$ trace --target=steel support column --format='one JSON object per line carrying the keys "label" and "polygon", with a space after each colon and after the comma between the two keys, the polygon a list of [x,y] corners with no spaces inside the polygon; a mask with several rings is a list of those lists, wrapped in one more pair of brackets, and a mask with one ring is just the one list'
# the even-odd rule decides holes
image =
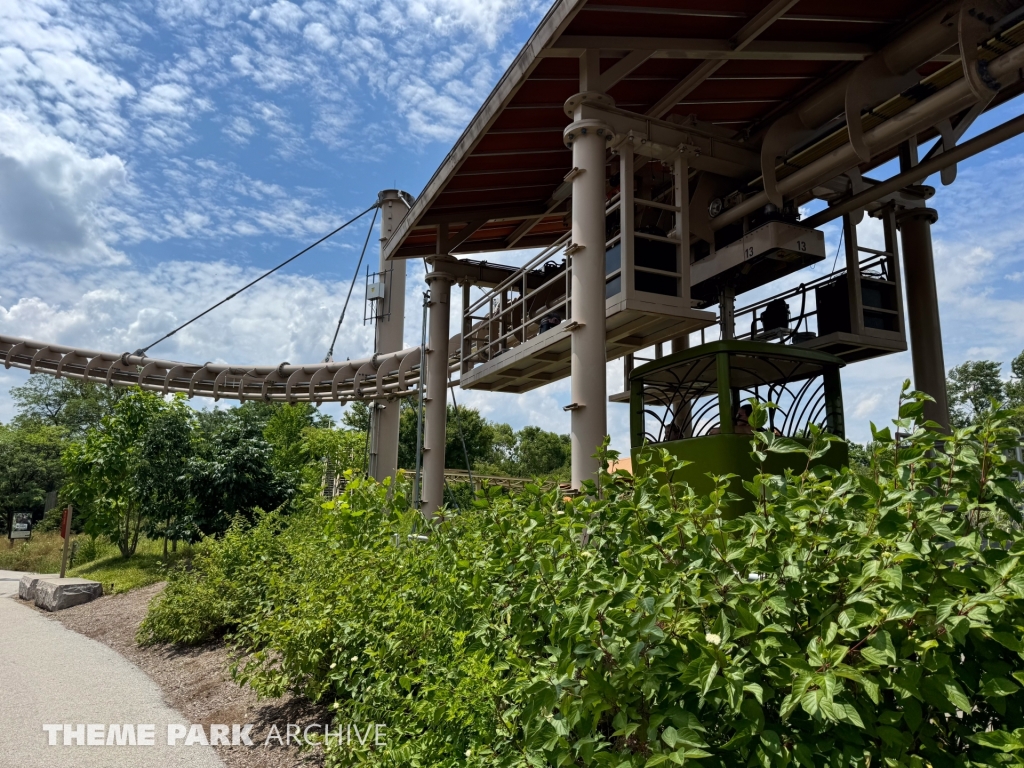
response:
{"label": "steel support column", "polygon": [[908,326],[913,365],[914,387],[934,398],[935,402],[927,404],[924,411],[925,417],[938,423],[948,432],[949,418],[944,361],[931,232],[931,225],[938,220],[938,213],[929,207],[904,210],[897,218],[901,234],[907,303]]}
{"label": "steel support column", "polygon": [[454,278],[446,273],[434,271],[425,276],[430,290],[428,345],[426,356],[426,393],[424,443],[422,511],[425,517],[430,518],[443,504],[446,434],[448,371],[448,351],[450,324],[451,290]]}
{"label": "steel support column", "polygon": [[573,164],[580,172],[573,178],[571,266],[571,405],[571,480],[573,488],[579,489],[587,479],[596,481],[600,463],[593,456],[607,435],[605,269],[606,145],[611,136],[610,128],[597,119],[587,119],[582,108],[576,110],[575,121],[565,130],[564,139],[573,151]]}
{"label": "steel support column", "polygon": [[[398,190],[384,190],[378,195],[381,209],[380,262],[379,271],[383,274],[384,292],[383,304],[386,309],[376,322],[374,353],[379,354],[393,352],[403,349],[406,279],[406,260],[385,260],[385,245],[409,209],[402,192]],[[395,399],[371,404],[371,432],[369,466],[369,474],[378,481],[395,475],[398,465],[399,425],[401,400]]]}

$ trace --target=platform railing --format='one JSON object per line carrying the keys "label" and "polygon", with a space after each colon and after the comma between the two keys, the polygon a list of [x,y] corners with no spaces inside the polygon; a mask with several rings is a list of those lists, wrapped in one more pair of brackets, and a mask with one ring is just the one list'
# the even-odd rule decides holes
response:
{"label": "platform railing", "polygon": [[[572,255],[566,248],[571,234],[567,234],[542,251],[515,273],[476,301],[467,305],[463,311],[462,350],[462,374],[466,374],[476,366],[493,359],[542,333],[540,320],[549,316],[557,316],[558,322],[549,327],[556,327],[571,316]],[[565,265],[545,280],[542,271],[545,263],[557,257],[560,251],[565,251]],[[540,298],[546,298],[538,307]]]}
{"label": "platform railing", "polygon": [[[815,297],[816,289],[832,283],[849,273],[846,267],[791,289],[736,310],[734,315],[737,340],[777,341],[784,343],[793,343],[799,340],[799,334],[818,334],[817,320],[818,310]],[[881,277],[891,281],[888,273],[891,255],[887,253],[859,246],[858,251],[869,255],[860,261],[859,267],[861,278]],[[790,315],[788,324],[784,327],[764,329],[760,318],[769,305],[781,299],[785,301],[792,312],[793,304],[799,304],[799,312]]]}

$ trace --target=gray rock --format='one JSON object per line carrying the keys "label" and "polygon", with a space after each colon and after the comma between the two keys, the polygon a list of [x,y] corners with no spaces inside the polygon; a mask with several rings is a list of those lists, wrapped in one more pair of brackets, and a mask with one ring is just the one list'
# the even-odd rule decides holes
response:
{"label": "gray rock", "polygon": [[58,574],[30,574],[23,575],[20,581],[19,586],[19,598],[23,600],[35,600],[37,584],[40,579],[58,578]]}
{"label": "gray rock", "polygon": [[36,585],[35,606],[50,611],[55,611],[85,603],[103,595],[103,588],[101,582],[78,578],[44,578],[39,579]]}

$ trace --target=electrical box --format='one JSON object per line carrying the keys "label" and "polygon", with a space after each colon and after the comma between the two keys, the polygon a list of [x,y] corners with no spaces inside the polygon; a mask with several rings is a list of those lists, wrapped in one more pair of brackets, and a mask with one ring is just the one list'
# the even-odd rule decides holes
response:
{"label": "electrical box", "polygon": [[[901,333],[900,307],[898,302],[897,287],[894,282],[866,277],[861,277],[862,324],[864,328],[893,333]],[[818,316],[818,332],[822,337],[832,333],[851,333],[853,328],[848,277],[844,274],[836,278],[833,282],[816,288],[816,301]]]}
{"label": "electrical box", "polygon": [[721,289],[725,286],[731,286],[737,295],[754,289],[825,259],[825,245],[824,234],[817,230],[784,221],[769,221],[706,257],[693,262],[691,266],[692,297],[707,306],[718,302]]}
{"label": "electrical box", "polygon": [[366,293],[366,299],[371,301],[383,299],[385,294],[385,282],[374,282],[367,284]]}

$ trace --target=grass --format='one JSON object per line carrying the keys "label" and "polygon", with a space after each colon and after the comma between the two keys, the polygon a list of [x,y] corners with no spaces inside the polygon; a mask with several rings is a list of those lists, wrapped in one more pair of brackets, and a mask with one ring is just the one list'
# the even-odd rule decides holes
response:
{"label": "grass", "polygon": [[13,543],[0,543],[0,569],[41,573],[59,572],[63,541],[57,532],[34,534],[29,541],[17,541]]}
{"label": "grass", "polygon": [[[120,593],[165,580],[168,569],[180,561],[191,559],[192,547],[179,545],[178,552],[163,557],[163,540],[140,539],[135,555],[128,559],[122,558],[115,544],[102,537],[95,539],[80,534],[71,540],[78,543],[77,556],[67,572],[68,576],[91,579],[102,583],[106,594]],[[13,549],[0,544],[0,569],[45,573],[59,573],[63,542],[58,532],[34,534],[28,542],[16,543]]]}

